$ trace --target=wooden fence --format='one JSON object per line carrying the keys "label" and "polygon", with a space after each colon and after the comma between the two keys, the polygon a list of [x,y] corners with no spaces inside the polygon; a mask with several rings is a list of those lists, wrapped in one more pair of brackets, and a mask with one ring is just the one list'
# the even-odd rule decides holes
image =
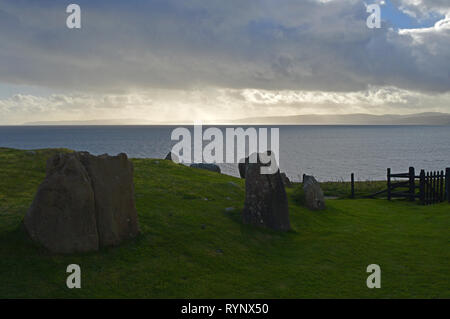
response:
{"label": "wooden fence", "polygon": [[[450,204],[450,168],[446,168],[446,171],[440,171],[426,172],[423,170],[420,171],[420,175],[416,175],[414,167],[410,167],[408,173],[392,173],[390,168],[387,169],[387,189],[381,191],[371,195],[368,197],[374,197],[386,193],[388,201],[394,198],[405,198],[412,202],[419,198],[420,204],[427,205],[443,202],[447,199]],[[352,197],[354,196],[353,183],[353,177],[352,180]]]}
{"label": "wooden fence", "polygon": [[420,198],[420,202],[425,205],[428,205],[445,201],[447,198],[450,203],[449,190],[449,170],[447,169],[444,175],[444,171],[436,172],[438,171],[430,172],[426,172],[422,169],[419,177],[420,179],[420,192],[419,190]]}

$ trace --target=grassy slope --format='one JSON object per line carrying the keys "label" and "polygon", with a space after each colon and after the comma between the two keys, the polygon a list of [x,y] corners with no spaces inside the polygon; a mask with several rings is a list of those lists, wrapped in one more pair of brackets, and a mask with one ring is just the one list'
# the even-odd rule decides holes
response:
{"label": "grassy slope", "polygon": [[[19,227],[21,221],[44,174],[45,160],[55,150],[41,150],[33,154],[22,151],[0,148],[0,298],[21,297],[125,297],[148,298],[226,298],[383,297],[450,297],[449,204],[443,204],[427,207],[400,201],[372,200],[329,200],[327,210],[320,212],[312,212],[299,207],[290,199],[290,214],[293,231],[283,234],[242,225],[239,218],[245,196],[243,180],[202,170],[191,169],[168,161],[144,159],[134,160],[137,205],[142,233],[140,237],[117,248],[105,249],[100,252],[73,256],[60,256],[50,255],[30,242]],[[82,289],[68,290],[65,285],[67,264],[78,263],[82,269]],[[382,289],[368,289],[365,283],[367,276],[365,268],[372,263],[380,264],[382,271]],[[235,207],[235,211],[227,212],[226,207]]]}

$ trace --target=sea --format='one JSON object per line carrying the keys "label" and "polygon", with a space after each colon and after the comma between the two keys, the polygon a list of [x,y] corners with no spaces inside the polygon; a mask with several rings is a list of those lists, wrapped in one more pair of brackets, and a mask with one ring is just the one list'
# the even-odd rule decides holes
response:
{"label": "sea", "polygon": [[[255,128],[279,128],[279,167],[292,181],[300,181],[303,174],[313,175],[320,181],[349,181],[351,173],[355,173],[355,179],[360,181],[373,180],[382,180],[386,178],[386,169],[390,167],[393,173],[407,172],[411,165],[417,170],[443,170],[450,165],[450,126],[331,126],[314,126],[286,125],[284,126],[264,126]],[[5,147],[28,150],[47,148],[67,148],[79,151],[87,151],[96,155],[125,153],[131,158],[164,158],[178,140],[171,140],[172,131],[180,126],[0,126],[0,147]],[[222,173],[234,176],[239,176],[236,163],[220,163]],[[224,133],[224,143],[226,143],[225,126],[218,126]],[[183,126],[192,132],[193,127]],[[204,141],[205,146],[210,141]]]}

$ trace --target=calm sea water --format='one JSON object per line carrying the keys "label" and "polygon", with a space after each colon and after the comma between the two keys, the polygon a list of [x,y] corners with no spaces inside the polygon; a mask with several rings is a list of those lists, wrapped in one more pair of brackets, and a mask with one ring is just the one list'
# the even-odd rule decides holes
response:
{"label": "calm sea water", "polygon": [[[348,180],[353,171],[357,180],[369,180],[384,179],[386,175],[386,168],[390,167],[395,172],[406,172],[409,166],[413,166],[417,169],[440,170],[450,167],[450,126],[280,126],[280,167],[292,180],[299,180],[303,173],[312,174],[322,181],[341,180]],[[163,158],[177,141],[171,141],[171,133],[175,126],[0,126],[0,147],[9,147],[21,149],[31,149],[63,147],[81,151],[88,151],[96,155],[106,153],[114,155],[121,152],[127,153],[129,157],[150,158]],[[231,164],[221,164],[222,171],[227,174],[238,176],[237,165]]]}

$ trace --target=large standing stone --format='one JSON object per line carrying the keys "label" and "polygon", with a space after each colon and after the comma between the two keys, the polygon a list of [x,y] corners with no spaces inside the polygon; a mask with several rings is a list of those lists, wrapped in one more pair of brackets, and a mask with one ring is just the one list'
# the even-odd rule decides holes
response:
{"label": "large standing stone", "polygon": [[246,164],[245,176],[246,180],[245,184],[246,186],[245,203],[243,213],[243,223],[266,227],[276,230],[286,231],[290,229],[289,215],[287,198],[284,186],[278,169],[274,174],[261,174],[261,167],[270,165],[261,163],[260,158],[260,154],[258,154],[258,159],[257,163],[250,163]]}
{"label": "large standing stone", "polygon": [[133,166],[124,153],[114,156],[103,155],[99,156],[94,156],[86,152],[80,153],[81,161],[86,168],[90,177],[95,196],[99,242],[100,246],[111,246],[116,245],[126,239],[134,237],[139,233],[136,208],[135,209],[133,175]]}
{"label": "large standing stone", "polygon": [[56,253],[67,253],[93,251],[98,250],[99,246],[96,221],[95,204],[95,198],[88,173],[75,154],[59,154],[48,160],[46,178],[39,187],[36,195],[24,219],[24,225],[31,238],[49,250]]}
{"label": "large standing stone", "polygon": [[309,209],[314,210],[320,210],[325,209],[325,200],[324,195],[319,183],[317,181],[313,176],[309,176],[305,174],[303,176],[303,188],[305,196],[305,204]]}
{"label": "large standing stone", "polygon": [[38,242],[51,251],[57,253],[66,253],[94,251],[103,246],[117,245],[122,241],[136,236],[139,231],[134,199],[133,172],[133,167],[124,154],[113,156],[104,155],[97,157],[84,152],[79,153],[59,154],[48,160],[46,178],[39,188],[35,198],[24,220],[25,227],[31,238]]}

